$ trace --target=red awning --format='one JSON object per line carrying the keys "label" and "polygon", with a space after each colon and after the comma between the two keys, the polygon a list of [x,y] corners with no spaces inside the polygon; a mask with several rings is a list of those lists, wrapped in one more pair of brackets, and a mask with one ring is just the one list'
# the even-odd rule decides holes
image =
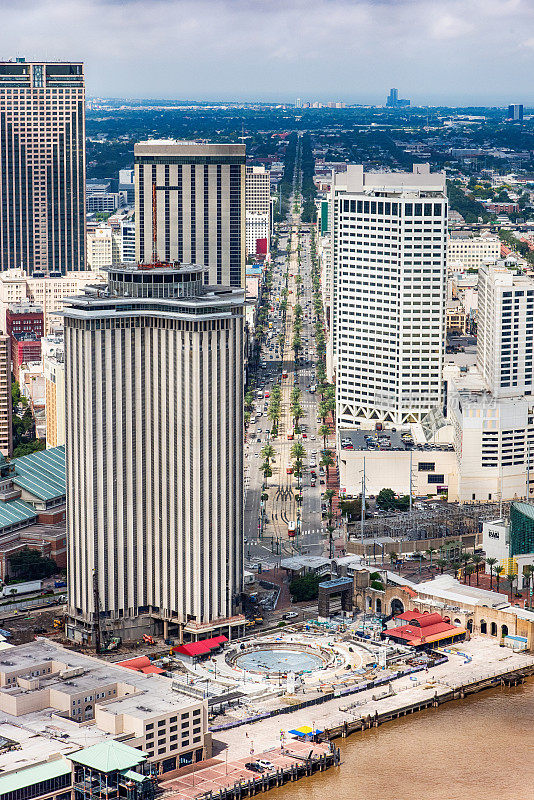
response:
{"label": "red awning", "polygon": [[150,659],[146,656],[142,656],[134,659],[118,662],[118,665],[134,670],[139,671],[146,667],[150,667],[151,663]]}
{"label": "red awning", "polygon": [[218,647],[222,644],[228,641],[227,637],[223,635],[183,645],[173,648],[173,652],[186,655],[191,657],[195,656],[204,655],[210,652]]}

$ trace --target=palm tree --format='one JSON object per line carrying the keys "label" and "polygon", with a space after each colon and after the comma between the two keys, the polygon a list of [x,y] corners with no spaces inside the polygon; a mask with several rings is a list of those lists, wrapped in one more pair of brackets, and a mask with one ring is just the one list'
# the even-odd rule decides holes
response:
{"label": "palm tree", "polygon": [[476,585],[479,586],[479,567],[480,565],[483,561],[484,560],[482,556],[476,553],[472,555],[472,562],[474,566],[476,574]]}
{"label": "palm tree", "polygon": [[262,458],[269,464],[271,459],[274,459],[275,455],[275,450],[271,444],[266,444],[261,451]]}
{"label": "palm tree", "polygon": [[517,576],[518,575],[511,573],[506,574],[506,579],[509,583],[510,587],[510,601],[512,601],[513,597],[513,585],[516,580]]}
{"label": "palm tree", "polygon": [[432,560],[433,554],[437,552],[435,548],[430,547],[424,551],[429,556],[430,560],[430,569],[432,569]]}
{"label": "palm tree", "polygon": [[497,559],[493,557],[490,557],[486,558],[486,564],[489,566],[490,570],[490,590],[494,589],[493,588],[493,581],[494,567],[496,563],[497,565]]}
{"label": "palm tree", "polygon": [[272,470],[268,461],[266,461],[262,464],[261,469],[262,473],[263,472],[265,480],[267,483],[267,479],[272,476]]}
{"label": "palm tree", "polygon": [[527,584],[527,590],[529,602],[529,608],[531,604],[532,589],[532,585],[531,585],[534,580],[534,565],[525,565],[523,568],[523,574],[526,580]]}
{"label": "palm tree", "polygon": [[326,449],[326,440],[329,435],[330,431],[329,427],[328,426],[323,424],[319,427],[317,432],[319,436],[323,437],[323,449]]}
{"label": "palm tree", "polygon": [[497,566],[494,571],[496,576],[497,585],[496,587],[498,593],[499,591],[499,586],[501,574],[504,572],[504,568],[501,566]]}
{"label": "palm tree", "polygon": [[332,510],[333,498],[334,498],[336,493],[335,490],[331,489],[327,489],[323,494],[323,498],[329,505],[330,510]]}
{"label": "palm tree", "polygon": [[447,564],[448,563],[446,559],[442,558],[439,558],[436,563],[438,567],[439,567],[441,571],[440,574],[443,574],[444,569]]}
{"label": "palm tree", "polygon": [[332,558],[333,556],[333,537],[332,535],[335,530],[335,527],[330,524],[328,525],[327,526],[327,531],[329,535],[329,557]]}
{"label": "palm tree", "polygon": [[325,450],[321,459],[320,465],[324,467],[326,472],[326,477],[327,483],[329,478],[329,468],[335,464],[334,459],[330,450]]}
{"label": "palm tree", "polygon": [[295,441],[290,450],[291,457],[302,462],[302,461],[306,453],[304,446],[300,441]]}
{"label": "palm tree", "polygon": [[470,554],[464,553],[461,557],[461,562],[463,562],[464,568],[464,583],[468,582],[467,581],[467,570],[468,566],[471,561],[471,557]]}
{"label": "palm tree", "polygon": [[469,564],[465,566],[465,576],[467,579],[470,586],[471,583],[471,576],[474,570],[474,569],[473,565]]}
{"label": "palm tree", "polygon": [[391,565],[398,560],[399,556],[397,552],[395,551],[391,551],[389,554]]}

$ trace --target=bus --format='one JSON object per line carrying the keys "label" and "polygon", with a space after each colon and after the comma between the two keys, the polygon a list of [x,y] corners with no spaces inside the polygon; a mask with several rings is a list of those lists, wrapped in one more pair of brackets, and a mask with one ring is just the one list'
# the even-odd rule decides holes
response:
{"label": "bus", "polygon": [[291,538],[295,536],[296,534],[296,522],[292,520],[288,522],[288,536]]}

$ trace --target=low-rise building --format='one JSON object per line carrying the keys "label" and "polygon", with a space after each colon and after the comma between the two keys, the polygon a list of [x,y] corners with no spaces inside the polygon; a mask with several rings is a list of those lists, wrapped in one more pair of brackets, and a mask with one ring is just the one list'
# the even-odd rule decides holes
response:
{"label": "low-rise building", "polygon": [[65,444],[65,380],[64,341],[63,336],[56,335],[42,338],[42,370],[45,382],[46,443],[47,447],[55,447]]}
{"label": "low-rise building", "polygon": [[450,485],[455,483],[454,476],[456,465],[455,453],[451,443],[418,445],[411,434],[403,434],[395,430],[372,431],[366,430],[340,429],[339,434],[338,460],[341,494],[356,496],[360,494],[364,467],[367,495],[376,495],[384,488],[390,488],[398,494],[408,494],[411,488],[413,496],[437,495],[447,492]]}
{"label": "low-rise building", "polygon": [[500,241],[499,237],[493,234],[485,233],[478,235],[470,232],[460,231],[456,231],[449,235],[447,243],[447,265],[449,266],[455,262],[461,262],[465,269],[478,269],[486,260],[494,260],[500,258]]}
{"label": "low-rise building", "polygon": [[[138,756],[152,765],[157,773],[165,773],[211,756],[211,739],[208,729],[207,700],[187,695],[177,689],[171,678],[149,671],[141,672],[63,648],[53,642],[39,639],[33,642],[9,649],[9,657],[0,661],[0,737],[5,725],[10,727],[9,739],[17,741],[16,730],[20,727],[24,738],[28,730],[45,740],[47,731],[53,731],[58,744],[66,745],[63,755],[71,755],[81,764],[79,750],[84,735],[97,746],[115,740],[139,751]],[[46,747],[42,745],[42,753],[46,756]]]}

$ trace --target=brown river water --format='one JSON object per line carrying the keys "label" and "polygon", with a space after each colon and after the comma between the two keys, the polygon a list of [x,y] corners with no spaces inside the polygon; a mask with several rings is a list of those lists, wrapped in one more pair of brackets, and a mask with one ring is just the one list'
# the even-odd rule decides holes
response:
{"label": "brown river water", "polygon": [[534,678],[521,686],[482,692],[465,700],[448,703],[352,736],[344,740],[335,740],[341,751],[342,765],[268,793],[268,800],[399,800],[534,800]]}

